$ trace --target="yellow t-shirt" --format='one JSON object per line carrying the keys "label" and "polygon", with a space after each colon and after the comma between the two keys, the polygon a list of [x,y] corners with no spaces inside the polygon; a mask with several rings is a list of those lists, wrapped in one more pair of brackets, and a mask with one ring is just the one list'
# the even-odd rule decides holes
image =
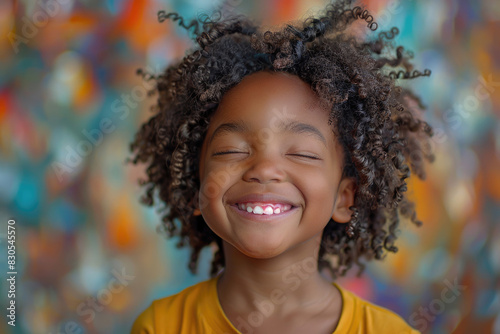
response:
{"label": "yellow t-shirt", "polygon": [[[226,317],[219,303],[216,286],[219,276],[213,278],[189,287],[174,295],[156,300],[145,310],[139,316],[133,324],[131,334],[162,334],[166,333],[179,334],[241,334]],[[420,332],[411,328],[399,315],[385,308],[373,304],[360,298],[351,292],[342,288],[338,284],[332,283],[340,290],[343,302],[342,311],[337,327],[332,334],[365,334],[369,333],[398,334],[420,334]]]}

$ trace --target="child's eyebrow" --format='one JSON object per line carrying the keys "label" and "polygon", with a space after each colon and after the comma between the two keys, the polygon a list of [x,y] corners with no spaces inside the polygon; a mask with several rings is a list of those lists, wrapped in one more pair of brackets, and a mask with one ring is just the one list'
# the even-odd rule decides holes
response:
{"label": "child's eyebrow", "polygon": [[[323,143],[326,148],[327,144],[326,140],[321,131],[312,125],[296,121],[289,119],[285,120],[281,120],[278,124],[277,128],[283,132],[289,132],[295,134],[307,133],[312,135],[318,139]],[[239,120],[239,121],[223,123],[216,128],[210,138],[209,144],[217,137],[225,133],[243,133],[249,131],[247,124],[243,121]]]}

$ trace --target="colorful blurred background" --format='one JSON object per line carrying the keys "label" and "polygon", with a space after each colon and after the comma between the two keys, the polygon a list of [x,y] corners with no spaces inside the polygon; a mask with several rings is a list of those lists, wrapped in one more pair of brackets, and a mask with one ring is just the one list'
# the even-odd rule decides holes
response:
{"label": "colorful blurred background", "polygon": [[[143,94],[148,87],[135,72],[139,67],[158,72],[195,45],[186,31],[171,21],[158,23],[156,17],[158,10],[175,11],[188,20],[222,5],[222,0],[123,0],[45,0],[19,1],[1,0],[0,6],[0,194],[1,333],[128,333],[135,317],[155,299],[172,294],[208,278],[211,249],[203,251],[197,276],[187,270],[188,250],[175,248],[175,240],[166,240],[155,231],[160,219],[156,207],[147,208],[138,203],[142,190],[136,182],[144,173],[144,167],[125,164],[129,145],[140,124],[151,116],[149,109],[156,99]],[[395,41],[414,51],[416,68],[430,68],[433,74],[410,82],[428,108],[426,119],[437,129],[433,142],[437,161],[428,167],[427,181],[410,181],[410,195],[416,200],[418,214],[424,224],[420,229],[407,222],[402,223],[397,254],[389,254],[384,261],[369,264],[362,278],[354,278],[354,271],[339,280],[340,284],[364,298],[394,311],[423,333],[500,333],[500,52],[500,1],[369,0],[364,2],[379,24],[379,31],[398,26],[401,32]],[[225,8],[260,19],[263,24],[274,25],[302,18],[323,8],[329,2],[322,0],[233,0],[225,2]],[[16,221],[16,327],[8,326],[7,233],[9,218]]]}

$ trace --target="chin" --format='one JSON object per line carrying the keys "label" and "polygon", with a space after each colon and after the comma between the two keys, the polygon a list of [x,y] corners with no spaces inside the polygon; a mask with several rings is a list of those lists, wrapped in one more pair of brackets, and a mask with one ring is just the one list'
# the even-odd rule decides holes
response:
{"label": "chin", "polygon": [[279,245],[263,245],[261,241],[260,243],[253,243],[252,245],[248,245],[248,247],[242,246],[244,245],[239,245],[236,249],[246,256],[251,258],[258,259],[265,259],[272,258],[276,256],[281,254],[283,251]]}

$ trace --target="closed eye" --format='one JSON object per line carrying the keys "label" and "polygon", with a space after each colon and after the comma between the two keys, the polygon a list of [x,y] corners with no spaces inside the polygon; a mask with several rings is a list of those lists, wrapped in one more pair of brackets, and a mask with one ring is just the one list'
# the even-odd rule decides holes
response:
{"label": "closed eye", "polygon": [[[240,153],[241,154],[245,154],[245,152],[231,151],[221,151],[219,152],[214,152],[213,155],[214,156],[230,154],[236,154]],[[318,158],[313,156],[298,154],[292,154],[290,155],[297,156],[313,159],[316,160],[321,160]]]}
{"label": "closed eye", "polygon": [[214,151],[213,156],[222,155],[234,153],[244,153],[246,152],[230,151],[221,151],[219,152],[215,152]]}
{"label": "closed eye", "polygon": [[317,160],[321,160],[319,158],[312,156],[297,154],[293,154],[291,155],[297,156],[304,157]]}

